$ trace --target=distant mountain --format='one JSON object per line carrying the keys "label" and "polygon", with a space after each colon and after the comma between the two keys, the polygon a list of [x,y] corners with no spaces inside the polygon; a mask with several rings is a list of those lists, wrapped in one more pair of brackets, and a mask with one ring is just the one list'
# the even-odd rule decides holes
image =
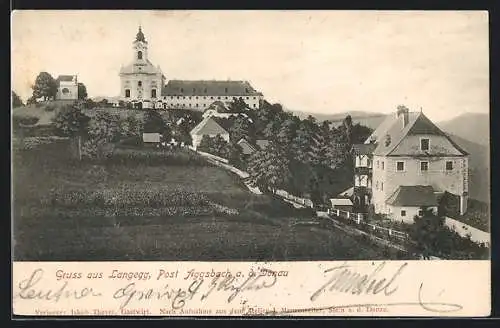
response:
{"label": "distant mountain", "polygon": [[489,147],[489,141],[490,137],[489,132],[489,115],[481,113],[466,113],[447,121],[438,122],[437,125],[445,131],[447,131],[457,136],[475,143]]}
{"label": "distant mountain", "polygon": [[287,110],[302,119],[306,118],[310,115],[314,117],[317,121],[322,122],[327,120],[331,122],[335,126],[342,124],[342,122],[347,115],[351,116],[354,124],[359,123],[368,127],[374,129],[383,121],[386,116],[386,114],[379,113],[375,112],[355,111],[350,111],[338,113],[329,114],[313,113],[303,112],[301,111]]}

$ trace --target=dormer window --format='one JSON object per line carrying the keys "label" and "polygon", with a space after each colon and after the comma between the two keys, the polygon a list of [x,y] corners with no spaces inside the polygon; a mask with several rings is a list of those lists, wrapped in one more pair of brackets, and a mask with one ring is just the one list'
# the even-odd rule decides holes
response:
{"label": "dormer window", "polygon": [[420,141],[420,150],[423,151],[429,151],[430,145],[430,140],[427,138],[421,138]]}
{"label": "dormer window", "polygon": [[140,61],[143,57],[143,55],[142,51],[138,51],[137,56],[137,57]]}

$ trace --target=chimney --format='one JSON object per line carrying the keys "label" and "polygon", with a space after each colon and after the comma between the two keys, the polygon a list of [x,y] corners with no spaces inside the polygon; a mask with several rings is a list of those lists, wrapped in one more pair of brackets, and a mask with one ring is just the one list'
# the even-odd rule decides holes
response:
{"label": "chimney", "polygon": [[397,118],[402,117],[403,128],[405,128],[409,122],[409,110],[406,106],[402,105],[399,105],[397,108]]}

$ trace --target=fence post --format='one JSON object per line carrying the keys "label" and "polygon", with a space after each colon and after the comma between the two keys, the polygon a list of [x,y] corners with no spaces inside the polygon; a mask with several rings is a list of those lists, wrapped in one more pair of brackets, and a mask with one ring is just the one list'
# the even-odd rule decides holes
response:
{"label": "fence post", "polygon": [[349,220],[350,216],[350,212],[347,211],[346,214],[347,212],[347,217]]}
{"label": "fence post", "polygon": [[337,216],[341,217],[340,216],[340,210],[338,209],[335,211],[337,212]]}

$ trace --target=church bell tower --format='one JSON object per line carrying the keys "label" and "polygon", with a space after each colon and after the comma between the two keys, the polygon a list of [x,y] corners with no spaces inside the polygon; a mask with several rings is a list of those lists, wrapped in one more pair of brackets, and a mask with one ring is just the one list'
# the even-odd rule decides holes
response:
{"label": "church bell tower", "polygon": [[133,41],[134,57],[134,61],[136,62],[140,62],[147,61],[148,55],[147,50],[148,52],[148,44],[142,31],[141,25],[140,27],[139,25],[139,29],[134,42]]}

